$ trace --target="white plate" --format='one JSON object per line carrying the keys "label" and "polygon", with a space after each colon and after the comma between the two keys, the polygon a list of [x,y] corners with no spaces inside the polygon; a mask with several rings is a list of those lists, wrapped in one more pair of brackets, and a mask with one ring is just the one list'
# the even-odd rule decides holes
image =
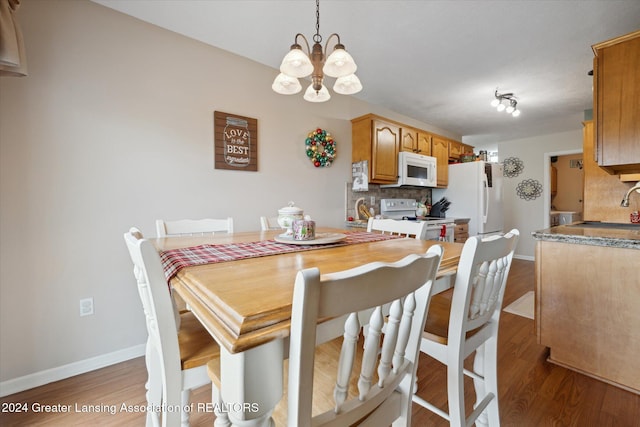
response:
{"label": "white plate", "polygon": [[293,237],[287,237],[280,235],[275,236],[274,240],[281,243],[291,244],[298,245],[317,245],[333,243],[343,240],[347,237],[346,234],[338,233],[316,233],[316,238],[313,240],[294,240]]}

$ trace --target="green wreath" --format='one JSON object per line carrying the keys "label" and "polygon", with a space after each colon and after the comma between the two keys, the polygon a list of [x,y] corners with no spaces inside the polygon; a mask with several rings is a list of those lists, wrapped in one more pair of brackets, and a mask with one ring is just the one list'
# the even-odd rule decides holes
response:
{"label": "green wreath", "polygon": [[336,143],[331,134],[324,130],[319,128],[307,134],[308,136],[305,141],[306,153],[310,160],[311,160],[315,167],[330,167],[336,155]]}

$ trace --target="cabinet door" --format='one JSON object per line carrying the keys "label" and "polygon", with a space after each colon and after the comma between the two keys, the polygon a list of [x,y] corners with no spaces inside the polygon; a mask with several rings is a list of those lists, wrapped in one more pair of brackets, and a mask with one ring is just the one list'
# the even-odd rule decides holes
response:
{"label": "cabinet door", "polygon": [[417,153],[424,155],[431,156],[431,150],[432,138],[431,134],[421,131],[417,131]]}
{"label": "cabinet door", "polygon": [[411,128],[403,127],[401,130],[402,143],[400,149],[402,151],[408,151],[423,155],[430,156],[431,154],[431,136],[429,133]]}
{"label": "cabinet door", "polygon": [[400,151],[417,152],[417,144],[418,146],[417,137],[417,131],[414,129],[406,127],[401,128],[401,142]]}
{"label": "cabinet door", "polygon": [[463,145],[460,143],[456,141],[452,140],[448,141],[448,156],[450,159],[459,160],[461,156],[463,153]]}
{"label": "cabinet door", "polygon": [[638,100],[640,96],[640,31],[632,34],[610,42],[594,46],[597,56],[594,66],[595,91],[594,91],[596,126],[596,136],[598,164],[612,174],[622,171],[640,171],[640,111],[640,104]]}
{"label": "cabinet door", "polygon": [[444,138],[433,134],[432,138],[431,155],[437,159],[437,187],[446,187],[448,184],[448,162],[449,150],[448,141]]}
{"label": "cabinet door", "polygon": [[398,176],[398,156],[400,141],[400,127],[378,120],[372,120],[372,159],[371,182],[376,183],[390,183],[397,182]]}

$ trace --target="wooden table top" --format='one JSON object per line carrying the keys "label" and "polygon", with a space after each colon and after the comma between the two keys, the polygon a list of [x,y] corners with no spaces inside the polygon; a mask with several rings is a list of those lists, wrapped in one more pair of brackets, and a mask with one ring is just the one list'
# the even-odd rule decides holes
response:
{"label": "wooden table top", "polygon": [[[323,274],[349,269],[373,261],[394,262],[411,253],[424,253],[433,244],[441,244],[445,250],[438,275],[455,272],[463,244],[418,240],[405,238],[349,245],[188,267],[181,269],[171,281],[172,287],[184,300],[217,341],[232,353],[240,352],[274,339],[287,337],[289,333],[292,300],[295,277],[299,270],[317,266]],[[201,237],[179,237],[157,238],[154,243],[159,251],[208,244],[237,243],[273,239],[281,230],[248,232]],[[346,232],[338,229],[319,229],[323,232]]]}

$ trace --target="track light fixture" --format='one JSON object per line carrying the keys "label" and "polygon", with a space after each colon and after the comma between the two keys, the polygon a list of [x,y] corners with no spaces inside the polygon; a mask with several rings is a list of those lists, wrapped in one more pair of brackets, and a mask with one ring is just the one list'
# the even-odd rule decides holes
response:
{"label": "track light fixture", "polygon": [[491,106],[496,107],[498,112],[506,111],[506,113],[510,114],[514,117],[518,117],[520,114],[520,110],[517,109],[517,99],[513,93],[509,93],[499,94],[496,88],[495,94],[494,92],[495,99],[491,102]]}
{"label": "track light fixture", "polygon": [[[323,83],[325,75],[336,78],[333,88],[336,93],[347,95],[354,94],[362,90],[362,84],[354,73],[357,67],[352,57],[346,51],[344,46],[340,41],[340,36],[335,33],[331,34],[327,40],[324,49],[321,44],[323,38],[319,33],[319,0],[316,0],[316,33],[313,37],[313,46],[311,50],[305,36],[299,33],[295,36],[294,43],[291,47],[289,52],[284,58],[280,67],[281,72],[273,83],[272,88],[276,93],[288,95],[299,93],[303,89],[298,79],[311,76],[311,82],[304,95],[304,99],[310,102],[323,102],[330,99],[329,92]],[[332,37],[338,38],[331,54],[327,56],[327,48]],[[300,37],[303,40],[306,48],[306,53],[298,42]]]}

